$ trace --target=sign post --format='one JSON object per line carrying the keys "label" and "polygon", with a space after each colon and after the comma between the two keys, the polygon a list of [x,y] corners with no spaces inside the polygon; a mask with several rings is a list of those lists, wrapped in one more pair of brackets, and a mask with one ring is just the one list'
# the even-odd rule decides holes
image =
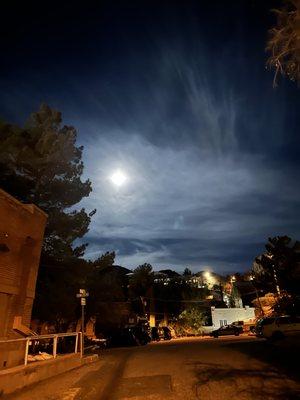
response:
{"label": "sign post", "polygon": [[86,299],[89,295],[89,293],[84,289],[80,289],[78,294],[75,295],[77,296],[75,297],[80,298],[81,302],[81,348],[80,346],[81,358],[82,358],[84,354],[84,334],[85,330],[84,317],[84,308],[86,305]]}

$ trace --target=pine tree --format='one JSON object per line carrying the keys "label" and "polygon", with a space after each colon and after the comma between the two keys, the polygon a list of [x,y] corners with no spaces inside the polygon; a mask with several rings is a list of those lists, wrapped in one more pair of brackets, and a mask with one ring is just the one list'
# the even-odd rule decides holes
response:
{"label": "pine tree", "polygon": [[43,104],[38,112],[32,114],[24,128],[1,122],[0,126],[0,186],[9,193],[23,202],[35,204],[48,214],[48,220],[43,248],[43,256],[48,256],[57,260],[74,255],[79,256],[83,255],[85,246],[72,248],[75,239],[83,237],[88,230],[90,218],[95,211],[87,215],[85,209],[68,211],[84,197],[88,196],[92,189],[90,180],[82,182],[81,178],[83,171],[82,153],[83,147],[76,147],[76,131],[73,127],[62,125],[61,113]]}
{"label": "pine tree", "polygon": [[63,125],[61,113],[43,104],[37,112],[32,114],[24,127],[0,122],[0,187],[24,203],[34,203],[49,215],[44,238],[33,313],[34,317],[45,320],[56,322],[74,318],[77,303],[75,298],[76,292],[84,283],[85,275],[89,269],[89,264],[82,258],[86,245],[74,246],[74,241],[82,237],[87,233],[91,218],[95,210],[88,214],[84,208],[77,210],[73,207],[92,191],[90,180],[82,181],[83,166],[82,157],[83,147],[76,146],[76,130],[70,126]]}

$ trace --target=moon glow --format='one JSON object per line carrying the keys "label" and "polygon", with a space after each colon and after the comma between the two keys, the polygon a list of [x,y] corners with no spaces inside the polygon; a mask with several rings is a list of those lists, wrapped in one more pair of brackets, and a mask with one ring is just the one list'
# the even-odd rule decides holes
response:
{"label": "moon glow", "polygon": [[111,175],[110,179],[112,183],[116,186],[120,187],[121,186],[126,182],[127,178],[125,174],[120,170],[117,170]]}

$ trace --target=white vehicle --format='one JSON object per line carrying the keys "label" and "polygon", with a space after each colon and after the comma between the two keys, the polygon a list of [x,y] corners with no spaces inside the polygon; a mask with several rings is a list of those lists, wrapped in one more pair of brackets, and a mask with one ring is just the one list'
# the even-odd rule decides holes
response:
{"label": "white vehicle", "polygon": [[282,316],[277,317],[267,317],[262,319],[258,321],[255,329],[257,337],[263,337],[269,339],[279,339],[290,336],[300,335],[300,317]]}

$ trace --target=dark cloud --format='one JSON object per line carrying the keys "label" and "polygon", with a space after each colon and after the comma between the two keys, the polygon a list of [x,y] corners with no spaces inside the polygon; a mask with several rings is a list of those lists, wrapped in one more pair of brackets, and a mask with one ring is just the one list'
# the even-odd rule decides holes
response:
{"label": "dark cloud", "polygon": [[217,240],[213,242],[209,240],[201,239],[170,239],[160,238],[153,240],[142,241],[135,238],[121,239],[108,238],[108,239],[90,238],[90,246],[88,252],[91,256],[95,256],[99,254],[99,248],[112,250],[117,248],[117,258],[126,261],[135,266],[139,264],[143,259],[152,260],[155,269],[160,269],[170,267],[182,272],[185,267],[189,267],[195,272],[203,269],[216,270],[220,268],[223,273],[230,273],[242,270],[246,267],[249,260],[253,258],[253,255],[257,249],[263,250],[261,243],[237,243],[233,244],[232,240]]}

